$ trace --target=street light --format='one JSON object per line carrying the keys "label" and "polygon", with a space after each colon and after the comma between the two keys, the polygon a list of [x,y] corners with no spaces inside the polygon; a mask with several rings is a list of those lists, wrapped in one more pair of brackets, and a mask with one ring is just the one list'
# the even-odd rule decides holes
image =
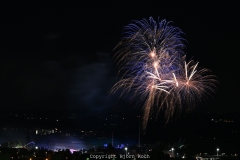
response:
{"label": "street light", "polygon": [[125,147],[126,153],[127,156],[127,147]]}
{"label": "street light", "polygon": [[170,149],[172,150],[172,157],[174,157],[173,150],[174,152],[174,148]]}
{"label": "street light", "polygon": [[218,154],[219,148],[217,148],[217,157],[218,159]]}

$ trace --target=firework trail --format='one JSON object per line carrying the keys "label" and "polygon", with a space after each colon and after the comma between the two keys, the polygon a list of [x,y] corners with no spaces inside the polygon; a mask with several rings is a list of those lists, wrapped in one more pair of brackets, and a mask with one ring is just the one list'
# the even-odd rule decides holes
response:
{"label": "firework trail", "polygon": [[122,91],[121,96],[128,93],[131,93],[132,97],[142,100],[144,102],[143,129],[145,129],[149,118],[153,113],[157,114],[163,109],[167,122],[177,109],[180,111],[184,108],[192,109],[197,105],[206,100],[215,91],[216,77],[210,74],[210,70],[206,69],[199,69],[198,64],[193,61],[187,63],[185,50],[186,48],[184,44],[186,40],[183,37],[184,33],[178,28],[171,25],[171,22],[167,22],[166,20],[156,21],[150,16],[149,21],[145,19],[138,21],[133,21],[124,28],[124,36],[118,45],[116,46],[117,52],[114,58],[119,68],[119,72],[122,76],[121,80],[114,85],[111,91],[113,94],[118,90]]}

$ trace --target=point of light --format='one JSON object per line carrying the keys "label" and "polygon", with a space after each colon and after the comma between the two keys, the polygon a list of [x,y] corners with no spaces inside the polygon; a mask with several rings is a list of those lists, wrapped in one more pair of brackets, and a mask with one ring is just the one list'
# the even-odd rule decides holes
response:
{"label": "point of light", "polygon": [[155,53],[153,52],[151,52],[150,55],[151,57],[155,57]]}
{"label": "point of light", "polygon": [[158,65],[158,62],[154,62],[153,65],[155,67],[159,66]]}

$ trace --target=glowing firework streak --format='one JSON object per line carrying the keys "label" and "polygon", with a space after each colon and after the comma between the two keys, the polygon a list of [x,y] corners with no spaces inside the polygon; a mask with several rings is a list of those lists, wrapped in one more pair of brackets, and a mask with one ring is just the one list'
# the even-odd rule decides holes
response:
{"label": "glowing firework streak", "polygon": [[160,110],[164,110],[167,122],[177,109],[182,110],[183,107],[194,106],[202,102],[198,99],[205,100],[213,93],[216,87],[216,77],[212,75],[209,75],[210,71],[206,69],[200,69],[198,72],[198,63],[194,63],[194,61],[186,62],[186,55],[184,49],[186,48],[184,44],[185,40],[183,37],[183,32],[178,28],[171,25],[171,23],[164,20],[155,22],[151,16],[148,21],[145,19],[138,21],[133,21],[125,27],[125,35],[116,48],[118,50],[115,56],[115,59],[119,67],[120,73],[123,73],[122,79],[112,87],[112,93],[122,88],[122,95],[131,92],[133,96],[131,97],[140,97],[145,102],[143,108],[144,112],[143,121],[143,129],[145,129],[148,121],[149,116],[153,113],[159,113]]}

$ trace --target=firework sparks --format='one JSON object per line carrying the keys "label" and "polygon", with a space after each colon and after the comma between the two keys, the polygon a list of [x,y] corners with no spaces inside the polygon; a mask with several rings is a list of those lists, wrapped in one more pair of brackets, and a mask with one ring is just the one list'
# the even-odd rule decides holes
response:
{"label": "firework sparks", "polygon": [[144,101],[144,105],[143,109],[144,113],[143,120],[143,129],[145,129],[149,118],[153,113],[158,113],[162,110],[164,110],[167,122],[177,109],[182,110],[183,107],[191,106],[190,109],[205,100],[213,93],[216,87],[216,77],[210,74],[210,70],[206,69],[198,69],[198,62],[191,61],[187,63],[186,60],[185,47],[184,42],[186,41],[183,37],[184,33],[178,28],[171,25],[171,23],[165,20],[159,21],[161,20],[155,21],[151,16],[148,21],[145,19],[138,21],[133,21],[125,27],[125,35],[116,48],[118,51],[116,54],[115,59],[120,69],[119,73],[123,73],[122,79],[113,86],[112,93],[122,88],[122,95],[129,92],[133,92],[133,97],[139,97]]}

